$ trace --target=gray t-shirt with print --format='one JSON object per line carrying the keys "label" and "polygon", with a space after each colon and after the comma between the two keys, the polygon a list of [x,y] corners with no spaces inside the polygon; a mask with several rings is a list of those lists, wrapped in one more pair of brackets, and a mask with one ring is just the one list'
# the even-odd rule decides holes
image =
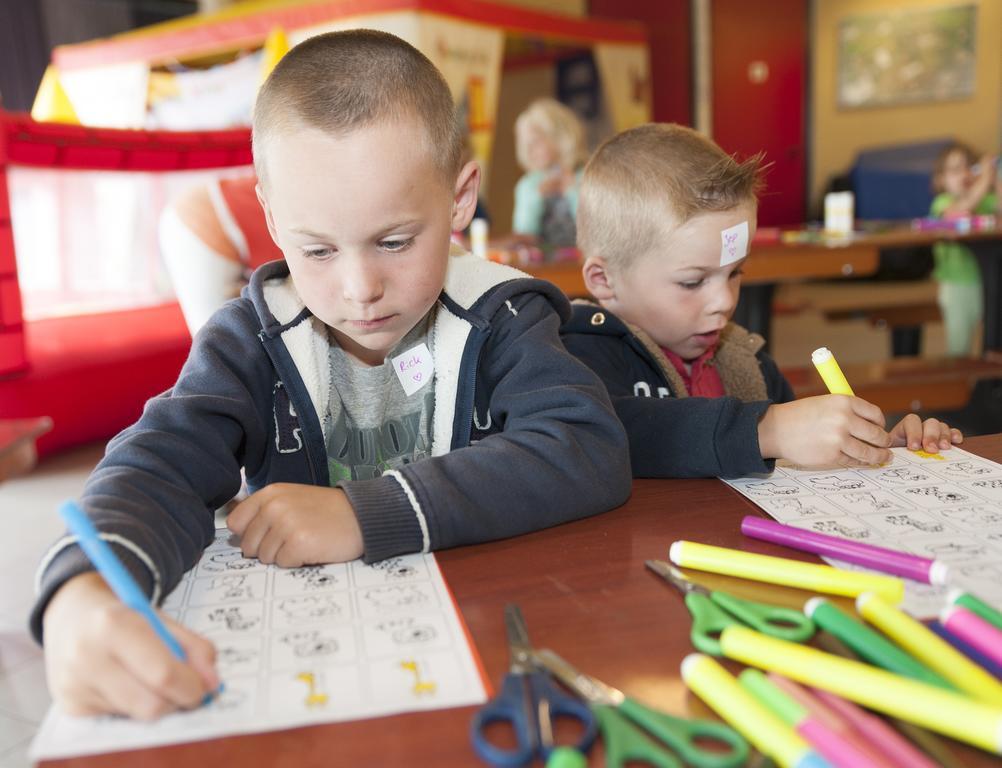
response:
{"label": "gray t-shirt with print", "polygon": [[434,378],[408,396],[390,361],[425,342],[433,355],[430,330],[434,308],[395,347],[380,366],[366,366],[345,353],[332,337],[330,346],[331,390],[324,432],[327,436],[326,445],[331,486],[342,480],[370,479],[431,455],[431,429],[434,401]]}

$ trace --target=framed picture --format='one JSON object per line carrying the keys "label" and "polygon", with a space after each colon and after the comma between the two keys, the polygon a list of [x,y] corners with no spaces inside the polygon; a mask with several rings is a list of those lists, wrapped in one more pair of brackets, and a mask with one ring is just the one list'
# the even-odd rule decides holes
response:
{"label": "framed picture", "polygon": [[963,99],[973,95],[975,86],[975,53],[977,5],[968,4],[928,8],[898,9],[846,18],[839,23],[838,52],[838,106],[842,108],[860,108]]}

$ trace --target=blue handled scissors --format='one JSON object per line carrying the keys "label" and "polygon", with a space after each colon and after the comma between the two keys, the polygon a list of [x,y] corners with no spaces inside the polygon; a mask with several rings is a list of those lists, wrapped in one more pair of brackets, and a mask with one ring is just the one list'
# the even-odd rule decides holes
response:
{"label": "blue handled scissors", "polygon": [[693,619],[690,637],[695,647],[702,652],[716,656],[723,656],[718,636],[727,627],[733,625],[747,625],[764,634],[793,642],[803,642],[811,638],[816,630],[812,620],[802,612],[789,608],[741,599],[722,591],[710,591],[692,582],[679,570],[666,561],[658,560],[646,560],[646,566],[682,593],[687,607]]}
{"label": "blue handled scissors", "polygon": [[[542,650],[535,653],[537,661],[562,683],[588,702],[598,721],[604,743],[607,768],[625,768],[627,764],[644,763],[660,768],[681,768],[686,765],[702,768],[734,768],[745,764],[749,754],[749,746],[742,736],[725,724],[716,721],[680,718],[648,707],[595,678],[581,672],[550,650]],[[723,751],[704,748],[712,743],[724,747]]]}
{"label": "blue handled scissors", "polygon": [[[523,766],[538,756],[546,760],[555,746],[552,739],[554,721],[558,718],[576,720],[582,727],[583,732],[574,748],[583,753],[590,748],[597,734],[597,721],[591,710],[579,700],[560,691],[552,683],[546,671],[537,664],[521,612],[517,605],[507,605],[505,609],[505,622],[510,654],[510,666],[499,694],[476,712],[471,725],[471,737],[475,751],[483,759],[493,765],[506,767]],[[486,734],[487,727],[494,722],[508,722],[514,731],[517,748],[503,749],[490,742]]]}

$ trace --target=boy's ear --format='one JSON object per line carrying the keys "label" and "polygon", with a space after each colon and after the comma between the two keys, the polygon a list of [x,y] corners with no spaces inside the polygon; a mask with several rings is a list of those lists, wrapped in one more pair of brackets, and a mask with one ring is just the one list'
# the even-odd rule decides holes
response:
{"label": "boy's ear", "polygon": [[585,286],[590,294],[601,302],[614,300],[616,296],[613,279],[610,274],[608,266],[601,256],[593,255],[586,258],[582,270]]}
{"label": "boy's ear", "polygon": [[281,250],[273,217],[270,207],[263,193],[261,184],[259,181],[255,186],[255,190],[256,196],[263,210],[265,217],[269,233],[276,246]]}
{"label": "boy's ear", "polygon": [[453,206],[451,220],[451,229],[455,232],[462,231],[468,226],[474,215],[478,198],[481,175],[479,165],[473,160],[464,165],[460,171],[455,184]]}

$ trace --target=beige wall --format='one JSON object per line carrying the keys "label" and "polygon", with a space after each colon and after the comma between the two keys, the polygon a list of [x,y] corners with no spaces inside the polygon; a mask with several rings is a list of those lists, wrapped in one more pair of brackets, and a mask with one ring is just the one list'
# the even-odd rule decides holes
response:
{"label": "beige wall", "polygon": [[[825,185],[832,175],[847,170],[859,150],[863,148],[951,136],[966,141],[980,151],[998,152],[1002,125],[1002,0],[965,0],[956,3],[943,0],[812,0],[813,18],[812,67],[813,81],[810,91],[813,127],[809,210],[816,206]],[[968,2],[977,3],[976,75],[974,97],[961,100],[911,106],[852,109],[837,109],[837,44],[838,24],[843,17],[897,8],[937,7]]]}

